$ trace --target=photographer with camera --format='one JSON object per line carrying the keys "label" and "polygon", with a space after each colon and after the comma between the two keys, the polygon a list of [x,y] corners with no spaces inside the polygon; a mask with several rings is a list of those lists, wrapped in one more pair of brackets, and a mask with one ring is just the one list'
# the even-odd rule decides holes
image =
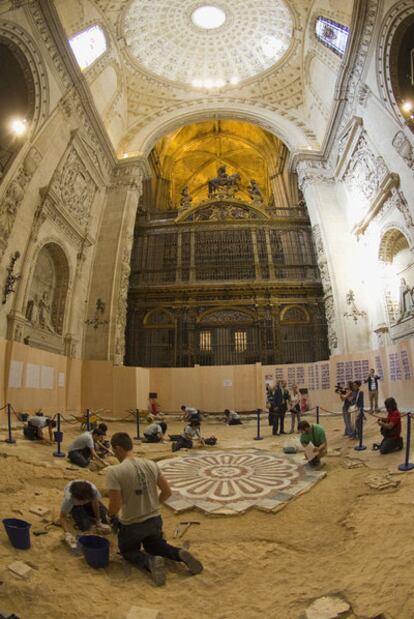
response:
{"label": "photographer with camera", "polygon": [[342,384],[338,383],[335,388],[335,393],[339,394],[342,404],[342,411],[344,423],[344,436],[351,438],[355,438],[355,430],[353,426],[352,420],[352,416],[353,408],[355,404],[355,400],[354,385],[352,381],[349,381],[347,388],[342,386]]}

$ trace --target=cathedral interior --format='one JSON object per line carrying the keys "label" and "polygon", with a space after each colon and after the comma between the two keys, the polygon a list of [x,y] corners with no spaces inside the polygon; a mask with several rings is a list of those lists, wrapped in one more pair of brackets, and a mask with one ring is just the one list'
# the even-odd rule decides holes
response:
{"label": "cathedral interior", "polygon": [[[226,0],[208,3],[191,0],[0,0],[0,405],[11,403],[15,410],[80,415],[85,409],[107,411],[113,420],[123,420],[127,410],[148,410],[150,393],[156,393],[161,409],[175,414],[184,402],[206,411],[266,409],[266,387],[280,381],[298,385],[311,405],[339,411],[336,384],[365,379],[370,367],[380,376],[381,397],[395,396],[402,411],[414,406],[414,8],[411,0]],[[240,610],[240,617],[300,617],[298,606],[277,615],[268,608]],[[390,609],[390,619],[413,619],[414,608]],[[196,617],[230,619],[230,613],[199,611]],[[374,616],[373,604],[368,609],[343,616],[364,618]],[[45,606],[43,616],[68,618]],[[108,600],[106,617],[117,619]]]}

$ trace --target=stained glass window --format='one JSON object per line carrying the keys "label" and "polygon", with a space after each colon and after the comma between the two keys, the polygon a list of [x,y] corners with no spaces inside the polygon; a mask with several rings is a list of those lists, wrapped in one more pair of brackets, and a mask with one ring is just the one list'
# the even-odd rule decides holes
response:
{"label": "stained glass window", "polygon": [[318,40],[341,57],[343,57],[345,52],[349,34],[349,29],[348,27],[321,16],[319,16],[316,21],[316,27],[315,32]]}
{"label": "stained glass window", "polygon": [[81,69],[85,69],[89,66],[106,51],[107,45],[105,35],[101,27],[97,25],[94,25],[69,39],[69,42],[76,59]]}

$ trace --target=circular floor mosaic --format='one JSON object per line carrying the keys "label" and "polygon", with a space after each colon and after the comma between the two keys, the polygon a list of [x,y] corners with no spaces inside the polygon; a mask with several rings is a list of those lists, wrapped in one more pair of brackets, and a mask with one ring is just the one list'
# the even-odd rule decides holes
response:
{"label": "circular floor mosaic", "polygon": [[269,511],[277,510],[292,497],[306,490],[325,474],[304,467],[303,455],[287,457],[260,450],[233,450],[227,451],[197,452],[193,454],[166,460],[159,463],[163,473],[169,482],[173,493],[167,504],[178,512],[195,507],[209,513],[240,513],[254,506]]}

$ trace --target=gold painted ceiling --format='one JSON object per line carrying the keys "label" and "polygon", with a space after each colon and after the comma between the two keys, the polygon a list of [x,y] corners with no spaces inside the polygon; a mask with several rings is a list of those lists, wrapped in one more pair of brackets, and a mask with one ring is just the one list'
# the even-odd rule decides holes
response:
{"label": "gold painted ceiling", "polygon": [[[255,179],[263,195],[265,203],[269,200],[271,193],[271,175],[277,173],[286,153],[286,148],[280,140],[255,125],[246,122],[226,120],[215,120],[186,126],[168,135],[157,143],[152,154],[151,160],[155,169],[155,176],[169,181],[170,194],[169,199],[172,206],[178,206],[182,189],[187,185],[194,204],[207,198],[207,181],[217,176],[217,168],[222,165],[226,166],[228,174],[240,172],[242,189],[236,197],[251,202],[246,188],[251,179]],[[158,209],[167,207],[166,202],[157,204]]]}

